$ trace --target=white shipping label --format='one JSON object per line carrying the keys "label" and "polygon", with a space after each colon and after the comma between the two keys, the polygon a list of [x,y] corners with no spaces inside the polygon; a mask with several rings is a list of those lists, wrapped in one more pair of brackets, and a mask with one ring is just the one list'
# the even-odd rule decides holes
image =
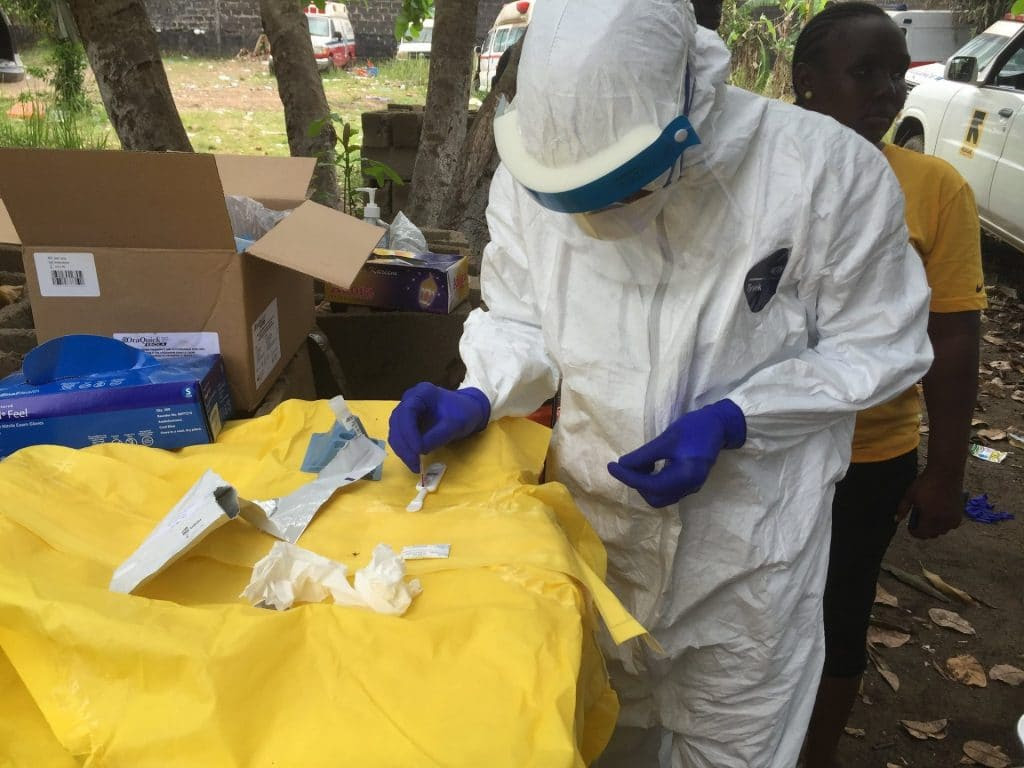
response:
{"label": "white shipping label", "polygon": [[258,389],[271,373],[281,358],[280,333],[277,299],[275,297],[252,325],[252,337],[255,385]]}
{"label": "white shipping label", "polygon": [[34,257],[40,293],[44,297],[100,297],[100,288],[93,253],[63,253],[35,252]]}
{"label": "white shipping label", "polygon": [[219,335],[215,332],[171,333],[146,333],[118,332],[112,335],[117,340],[143,351],[160,361],[220,354]]}

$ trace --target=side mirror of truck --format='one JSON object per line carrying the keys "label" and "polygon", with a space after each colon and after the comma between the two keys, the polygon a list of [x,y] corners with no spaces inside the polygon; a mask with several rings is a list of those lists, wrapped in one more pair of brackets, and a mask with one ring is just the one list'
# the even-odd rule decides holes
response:
{"label": "side mirror of truck", "polygon": [[977,81],[978,75],[978,61],[976,57],[968,56],[958,56],[950,58],[946,66],[945,79],[956,82],[973,83]]}

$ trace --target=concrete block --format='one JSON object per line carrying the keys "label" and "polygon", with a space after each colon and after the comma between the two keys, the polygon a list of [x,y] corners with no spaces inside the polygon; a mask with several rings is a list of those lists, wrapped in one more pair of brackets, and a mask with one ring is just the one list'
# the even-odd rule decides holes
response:
{"label": "concrete block", "polygon": [[36,337],[34,329],[8,328],[0,328],[0,351],[24,355],[37,345]]}
{"label": "concrete block", "polygon": [[392,145],[390,113],[384,111],[362,113],[361,117],[362,143],[363,151],[366,156],[371,156],[370,149],[386,149]]}
{"label": "concrete block", "polygon": [[22,299],[14,303],[0,308],[0,329],[34,329],[34,322],[30,302],[26,299]]}
{"label": "concrete block", "polygon": [[0,350],[0,379],[21,369],[23,361],[23,355],[11,352],[7,352]]}
{"label": "concrete block", "polygon": [[409,388],[420,381],[429,381],[443,387],[454,388],[462,382],[465,370],[457,350],[469,304],[464,302],[452,315],[439,315],[427,313],[358,311],[364,308],[354,308],[345,312],[318,315],[317,322],[340,360],[346,383],[346,395],[354,399],[374,399],[397,400]]}
{"label": "concrete block", "polygon": [[0,245],[0,271],[9,272],[24,272],[24,266],[20,247],[13,247]]}
{"label": "concrete block", "polygon": [[414,111],[408,112],[395,112],[391,114],[392,145],[397,148],[418,148],[422,129],[423,113]]}
{"label": "concrete block", "polygon": [[417,152],[414,148],[364,148],[363,154],[365,158],[386,164],[401,178],[407,181],[411,181]]}

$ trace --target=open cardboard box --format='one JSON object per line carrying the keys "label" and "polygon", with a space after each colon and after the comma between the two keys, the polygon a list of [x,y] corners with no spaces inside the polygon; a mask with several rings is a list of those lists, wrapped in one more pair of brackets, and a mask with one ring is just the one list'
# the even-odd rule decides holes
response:
{"label": "open cardboard box", "polygon": [[[69,333],[195,339],[198,352],[217,352],[209,346],[215,337],[225,362],[234,406],[241,411],[254,410],[314,325],[313,276],[348,288],[381,236],[380,228],[304,199],[316,160],[309,158],[271,158],[172,153],[0,149],[0,241],[21,246],[38,342]],[[296,210],[242,254],[236,252],[224,194],[249,196],[272,208]]]}

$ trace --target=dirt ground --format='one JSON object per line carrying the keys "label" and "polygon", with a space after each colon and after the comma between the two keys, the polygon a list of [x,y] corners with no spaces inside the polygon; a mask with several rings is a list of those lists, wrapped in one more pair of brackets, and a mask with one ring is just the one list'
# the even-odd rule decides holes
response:
{"label": "dirt ground", "polygon": [[[965,487],[971,495],[986,494],[997,510],[1015,514],[1015,519],[989,525],[965,519],[960,528],[936,540],[920,541],[902,529],[888,552],[886,563],[919,576],[923,567],[994,607],[966,604],[954,598],[946,604],[896,580],[884,571],[879,584],[899,599],[897,608],[876,603],[873,616],[883,624],[903,627],[911,637],[901,648],[876,647],[878,654],[899,680],[895,691],[873,666],[864,677],[863,695],[854,708],[848,727],[864,731],[844,736],[839,749],[843,768],[943,768],[965,764],[964,743],[974,740],[1001,747],[1010,762],[990,761],[984,765],[1024,766],[1024,753],[1015,736],[1015,723],[1024,713],[1024,684],[1016,687],[989,678],[985,687],[969,686],[943,676],[947,658],[973,655],[986,673],[1000,663],[1024,669],[1024,607],[1022,587],[1024,572],[1024,442],[976,438],[976,442],[1010,453],[1001,465],[969,457]],[[1014,292],[1003,286],[989,286],[990,309],[984,316],[980,390],[976,429],[995,429],[1024,435],[1024,311]],[[928,611],[934,607],[954,611],[972,625],[977,634],[967,635],[931,623]],[[933,721],[947,718],[944,739],[913,739],[899,721]],[[922,441],[922,460],[927,454],[927,434]]]}

